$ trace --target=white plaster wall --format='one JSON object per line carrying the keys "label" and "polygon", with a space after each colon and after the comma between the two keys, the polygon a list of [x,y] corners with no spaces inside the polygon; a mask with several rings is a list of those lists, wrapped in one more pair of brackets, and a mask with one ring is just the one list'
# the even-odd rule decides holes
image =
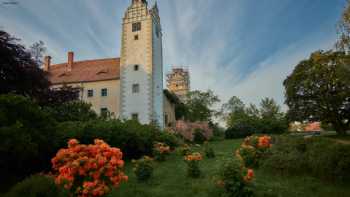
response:
{"label": "white plaster wall", "polygon": [[[122,74],[122,86],[123,91],[122,92],[122,110],[123,118],[127,119],[131,119],[131,115],[137,112],[140,123],[147,124],[151,120],[149,107],[150,105],[149,95],[151,94],[149,89],[150,83],[150,76],[145,70],[143,65],[139,65],[139,69],[136,71],[134,69],[134,65],[128,65],[123,68]],[[132,84],[139,84],[140,90],[138,93],[132,93]]]}

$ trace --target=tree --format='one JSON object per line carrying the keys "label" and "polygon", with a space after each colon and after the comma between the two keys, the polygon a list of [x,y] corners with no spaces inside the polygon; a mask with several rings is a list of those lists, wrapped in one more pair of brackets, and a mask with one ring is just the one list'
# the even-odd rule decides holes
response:
{"label": "tree", "polygon": [[340,21],[338,26],[338,30],[339,38],[336,44],[336,48],[342,51],[349,51],[350,49],[350,1],[348,0],[348,3],[343,12],[342,17]]}
{"label": "tree", "polygon": [[17,43],[19,40],[11,36],[7,33],[0,30],[0,55],[1,53],[0,62],[0,94],[13,93],[31,97],[34,98],[38,98],[48,89],[50,84],[44,71],[38,68],[38,64],[32,59],[31,54],[27,52],[23,46]]}
{"label": "tree", "polygon": [[343,52],[323,51],[317,51],[312,54],[309,59],[301,61],[296,67],[291,75],[288,76],[284,82],[286,102],[285,103],[289,106],[288,116],[290,120],[305,121],[303,120],[317,121],[321,121],[324,123],[330,123],[337,132],[339,134],[345,134],[349,127],[350,114],[349,110],[350,106],[350,56]]}
{"label": "tree", "polygon": [[45,72],[39,68],[39,62],[34,59],[37,57],[32,57],[31,53],[26,50],[25,47],[18,43],[19,39],[13,37],[4,31],[0,31],[0,94],[5,94],[12,93],[30,97],[41,105],[52,105],[74,100],[78,99],[77,89],[71,88],[65,86],[61,89],[50,89],[50,83]]}
{"label": "tree", "polygon": [[189,92],[187,100],[185,104],[187,106],[188,110],[186,119],[192,121],[210,121],[212,117],[215,113],[216,111],[212,109],[213,105],[218,102],[220,101],[217,95],[214,94],[213,91],[209,90],[205,92],[203,92],[196,90],[197,91],[193,91]]}
{"label": "tree", "polygon": [[70,121],[86,121],[93,120],[97,118],[97,114],[91,109],[91,104],[86,103],[81,101],[72,101],[70,102],[65,102],[61,104],[57,105],[53,105],[50,107],[45,107],[46,111],[50,112],[51,116],[56,118],[55,119],[59,122]]}
{"label": "tree", "polygon": [[29,52],[31,55],[33,60],[40,66],[43,64],[43,58],[46,51],[47,50],[45,46],[43,41],[40,40],[39,42],[36,42],[32,44],[29,48]]}
{"label": "tree", "polygon": [[228,128],[225,133],[226,138],[239,138],[244,137],[250,135],[254,133],[284,133],[287,129],[287,124],[285,120],[285,115],[281,112],[280,107],[273,99],[269,98],[263,98],[258,109],[257,105],[251,104],[247,107],[245,105],[238,97],[234,96],[226,103],[222,105],[223,110],[226,111],[226,116],[224,116]]}

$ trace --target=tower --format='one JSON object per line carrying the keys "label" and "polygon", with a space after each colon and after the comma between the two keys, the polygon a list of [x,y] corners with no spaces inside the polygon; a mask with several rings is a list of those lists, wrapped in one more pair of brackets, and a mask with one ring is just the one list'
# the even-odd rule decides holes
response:
{"label": "tower", "polygon": [[188,69],[183,67],[174,67],[170,73],[168,74],[167,75],[167,88],[172,92],[179,97],[182,102],[184,102],[186,101],[186,97],[188,93],[190,90],[190,78]]}
{"label": "tower", "polygon": [[121,98],[120,104],[121,118],[128,119],[138,119],[140,123],[146,124],[155,122],[161,127],[163,127],[163,71],[162,42],[162,35],[158,8],[156,3],[151,9],[148,9],[148,5],[146,0],[132,0],[131,4],[126,11],[123,19],[122,30],[122,40],[120,66],[121,72],[120,76]]}

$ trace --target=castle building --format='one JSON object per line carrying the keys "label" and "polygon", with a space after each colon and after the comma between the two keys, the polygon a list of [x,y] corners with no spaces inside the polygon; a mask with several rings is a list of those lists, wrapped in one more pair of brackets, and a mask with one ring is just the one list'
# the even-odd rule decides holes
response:
{"label": "castle building", "polygon": [[167,74],[167,86],[168,90],[169,90],[179,97],[182,102],[185,102],[186,100],[187,95],[190,90],[190,78],[188,69],[187,69],[183,67],[175,67],[173,68],[172,68],[171,72]]}
{"label": "castle building", "polygon": [[142,124],[155,123],[162,127],[176,121],[167,117],[174,117],[174,107],[163,93],[163,65],[162,42],[162,33],[158,7],[156,3],[150,10],[146,0],[132,0],[131,4],[126,11],[122,21],[121,51],[120,58],[99,59],[82,61],[74,61],[74,52],[68,52],[68,60],[66,63],[51,65],[51,57],[45,57],[44,68],[49,74],[49,79],[52,84],[52,88],[59,88],[65,85],[75,87],[80,89],[80,99],[92,104],[92,108],[99,114],[104,113],[109,113],[113,117],[123,119],[136,119]]}

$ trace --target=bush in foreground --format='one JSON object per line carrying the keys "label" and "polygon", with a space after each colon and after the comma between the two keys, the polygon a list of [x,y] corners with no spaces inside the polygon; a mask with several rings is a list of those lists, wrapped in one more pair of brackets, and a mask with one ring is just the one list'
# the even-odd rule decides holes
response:
{"label": "bush in foreground", "polygon": [[184,158],[187,165],[187,176],[192,178],[196,178],[200,177],[202,172],[201,172],[200,168],[199,163],[202,159],[202,155],[200,153],[196,152],[191,154],[190,154],[186,156]]}
{"label": "bush in foreground", "polygon": [[276,142],[272,147],[267,158],[262,161],[263,162],[262,166],[264,169],[285,174],[293,175],[300,174],[308,174],[325,180],[334,181],[350,181],[350,177],[348,176],[350,173],[350,145],[338,143],[329,139],[321,138],[316,138],[306,139],[299,137],[283,136],[276,138]]}
{"label": "bush in foreground", "polygon": [[254,173],[252,169],[249,169],[245,168],[239,160],[232,159],[224,162],[223,166],[221,167],[220,176],[221,179],[217,182],[217,185],[224,188],[227,195],[231,197],[248,197],[253,196],[252,183],[252,181],[254,177]]}
{"label": "bush in foreground", "polygon": [[154,167],[153,166],[153,159],[147,156],[145,156],[138,160],[132,160],[132,162],[134,165],[133,170],[135,174],[138,181],[140,181],[140,182],[149,180],[152,176]]}
{"label": "bush in foreground", "polygon": [[82,145],[75,139],[69,140],[67,149],[60,149],[52,161],[53,170],[55,175],[55,181],[57,185],[61,186],[70,191],[72,195],[83,197],[94,196],[103,196],[109,193],[113,187],[118,187],[122,181],[127,181],[128,177],[124,175],[123,171],[124,162],[122,159],[122,152],[117,148],[111,147],[102,140],[96,139],[94,145]]}
{"label": "bush in foreground", "polygon": [[34,175],[18,183],[13,187],[11,189],[5,196],[6,197],[66,197],[68,196],[67,192],[57,186],[56,185],[53,178],[48,176],[40,175]]}

